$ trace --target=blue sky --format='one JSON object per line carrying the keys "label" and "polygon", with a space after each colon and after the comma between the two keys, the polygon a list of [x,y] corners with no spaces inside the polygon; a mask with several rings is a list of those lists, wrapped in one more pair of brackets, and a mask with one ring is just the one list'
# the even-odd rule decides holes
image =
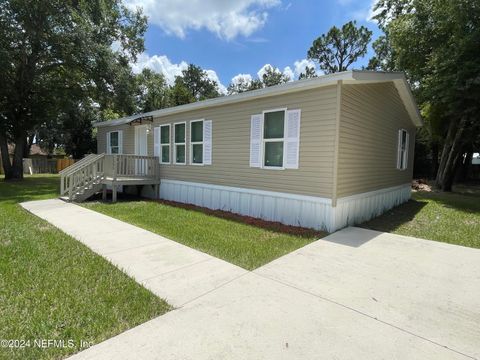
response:
{"label": "blue sky", "polygon": [[[295,77],[305,64],[306,53],[313,40],[334,25],[339,26],[350,20],[357,20],[358,24],[366,26],[374,32],[374,40],[380,33],[375,23],[367,20],[371,10],[372,0],[336,0],[328,1],[303,0],[299,1],[277,0],[192,0],[188,1],[174,0],[125,0],[129,7],[141,6],[149,19],[149,26],[146,36],[146,52],[141,55],[134,67],[134,71],[140,71],[144,66],[163,73],[170,81],[176,75],[189,63],[194,63],[209,71],[209,76],[227,86],[237,74],[247,74],[256,77],[259,70],[268,63]],[[365,64],[372,53],[370,48],[370,53],[356,64],[355,68]]]}

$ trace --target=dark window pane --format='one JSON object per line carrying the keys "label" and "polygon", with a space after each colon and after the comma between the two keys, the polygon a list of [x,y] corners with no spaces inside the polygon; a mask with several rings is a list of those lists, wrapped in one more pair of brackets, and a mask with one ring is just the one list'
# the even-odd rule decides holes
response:
{"label": "dark window pane", "polygon": [[110,146],[118,146],[118,132],[113,132],[111,133],[110,134]]}
{"label": "dark window pane", "polygon": [[197,164],[202,164],[203,162],[203,145],[199,144],[196,144],[192,145],[192,163]]}
{"label": "dark window pane", "polygon": [[111,147],[111,153],[113,154],[117,154],[119,153],[119,149],[118,146],[114,146],[116,147]]}
{"label": "dark window pane", "polygon": [[286,112],[282,111],[275,112],[265,113],[264,128],[264,139],[280,138],[284,138],[284,116]]}
{"label": "dark window pane", "polygon": [[162,162],[168,163],[170,161],[169,157],[170,153],[170,146],[168,145],[163,145],[162,148]]}
{"label": "dark window pane", "polygon": [[170,127],[161,127],[161,143],[164,144],[168,144],[170,141]]}
{"label": "dark window pane", "polygon": [[202,142],[203,140],[203,122],[192,122],[191,125],[191,141],[194,142]]}
{"label": "dark window pane", "polygon": [[266,142],[265,145],[265,159],[264,166],[268,166],[281,167],[283,166],[283,142]]}
{"label": "dark window pane", "polygon": [[185,124],[178,124],[176,125],[175,126],[175,142],[178,143],[184,143],[185,141]]}
{"label": "dark window pane", "polygon": [[179,163],[184,163],[185,161],[185,146],[183,145],[177,145],[176,148],[176,162]]}

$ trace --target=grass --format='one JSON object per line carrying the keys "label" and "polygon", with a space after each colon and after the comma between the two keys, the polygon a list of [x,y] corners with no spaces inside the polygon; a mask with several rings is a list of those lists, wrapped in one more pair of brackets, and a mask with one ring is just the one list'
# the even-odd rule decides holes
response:
{"label": "grass", "polygon": [[[22,349],[0,347],[0,359],[58,359],[81,350],[79,341],[98,343],[170,310],[170,306],[83,245],[46,222],[28,213],[17,204],[22,201],[52,198],[57,196],[59,180],[57,176],[32,176],[20,182],[7,183],[0,180],[0,340],[30,340],[30,346]],[[33,341],[42,339],[65,340],[65,347],[38,348]],[[69,348],[68,340],[73,340],[73,346]]]}
{"label": "grass", "polygon": [[413,193],[412,200],[368,222],[361,225],[362,227],[432,240],[469,247],[480,248],[480,187],[457,186],[452,193],[432,192],[419,192]]}
{"label": "grass", "polygon": [[307,231],[300,234],[291,234],[284,232],[281,226],[266,228],[243,223],[241,218],[234,219],[211,215],[212,211],[204,209],[188,209],[181,207],[153,201],[137,201],[119,202],[114,204],[97,202],[85,203],[86,207],[143,228],[183,244],[227,261],[249,270],[254,269],[326,235],[326,233]]}

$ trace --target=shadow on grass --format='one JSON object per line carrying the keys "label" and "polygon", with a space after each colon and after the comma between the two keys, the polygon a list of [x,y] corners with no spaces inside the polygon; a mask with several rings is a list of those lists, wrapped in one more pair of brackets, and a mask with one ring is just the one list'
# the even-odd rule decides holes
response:
{"label": "shadow on grass", "polygon": [[409,200],[408,202],[401,205],[392,209],[376,218],[366,222],[359,225],[358,226],[363,228],[385,232],[392,232],[397,229],[402,225],[413,220],[415,218],[416,214],[420,212],[425,205],[429,202],[420,200]]}
{"label": "shadow on grass", "polygon": [[43,176],[41,177],[27,177],[20,181],[6,181],[3,179],[0,180],[0,202],[12,203],[12,204],[26,201],[44,199],[58,196],[59,190],[59,180],[58,176]]}
{"label": "shadow on grass", "polygon": [[414,195],[417,200],[430,200],[443,205],[444,207],[460,211],[467,212],[480,212],[480,195],[477,193],[472,193],[465,191],[460,192],[419,192]]}

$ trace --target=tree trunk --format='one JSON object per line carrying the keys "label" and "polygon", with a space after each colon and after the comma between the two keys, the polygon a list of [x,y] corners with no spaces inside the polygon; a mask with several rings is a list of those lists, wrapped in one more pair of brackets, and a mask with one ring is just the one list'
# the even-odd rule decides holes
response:
{"label": "tree trunk", "polygon": [[11,164],[9,158],[7,162],[7,167],[5,167],[5,163],[2,150],[2,160],[4,164],[5,176],[5,180],[23,180],[23,155],[26,138],[25,136],[20,136],[15,139],[15,147],[13,157],[13,161]]}
{"label": "tree trunk", "polygon": [[431,178],[433,178],[438,173],[439,163],[438,156],[439,158],[439,146],[437,142],[433,142],[431,146],[432,166],[430,169],[429,176]]}
{"label": "tree trunk", "polygon": [[462,143],[462,138],[466,124],[466,119],[465,117],[461,119],[459,124],[451,120],[447,134],[446,140],[444,145],[435,183],[435,185],[443,191],[451,191],[455,175],[455,171],[461,157]]}
{"label": "tree trunk", "polygon": [[6,181],[7,180],[11,178],[11,170],[12,166],[8,150],[8,144],[6,136],[2,134],[0,134],[0,151],[2,159],[2,164],[4,171]]}

